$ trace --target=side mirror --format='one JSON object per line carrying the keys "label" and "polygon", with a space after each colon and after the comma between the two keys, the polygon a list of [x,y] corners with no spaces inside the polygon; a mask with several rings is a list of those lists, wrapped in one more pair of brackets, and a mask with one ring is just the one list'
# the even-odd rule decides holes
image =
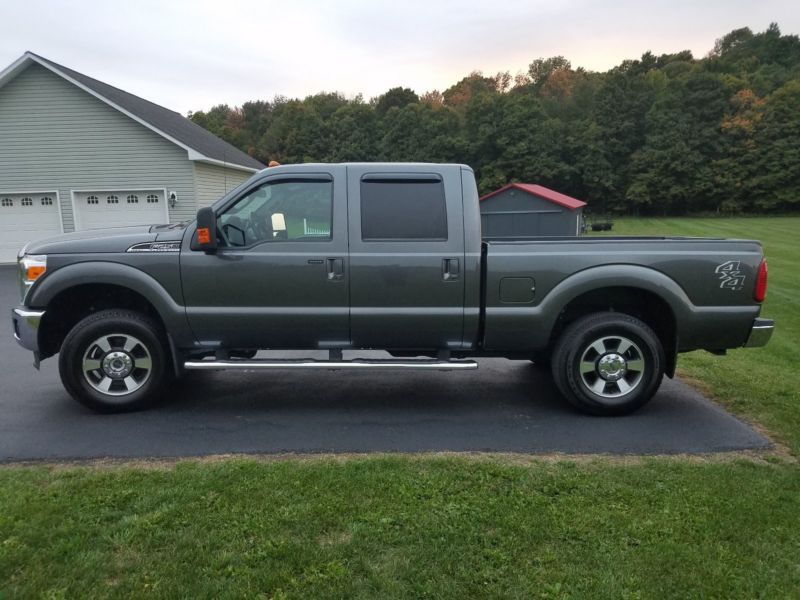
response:
{"label": "side mirror", "polygon": [[197,228],[192,241],[191,250],[201,250],[209,253],[214,253],[217,249],[217,235],[216,226],[217,222],[215,213],[210,207],[198,209],[197,218]]}

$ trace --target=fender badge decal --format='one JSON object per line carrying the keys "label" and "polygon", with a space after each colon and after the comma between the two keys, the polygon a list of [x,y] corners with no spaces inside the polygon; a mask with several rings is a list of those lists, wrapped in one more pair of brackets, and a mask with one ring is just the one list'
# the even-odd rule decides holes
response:
{"label": "fender badge decal", "polygon": [[740,261],[728,261],[717,266],[714,272],[719,276],[721,289],[727,289],[737,291],[743,289],[744,284],[746,277],[742,272],[740,268]]}
{"label": "fender badge decal", "polygon": [[127,251],[132,253],[141,252],[147,252],[151,253],[156,252],[180,252],[181,241],[169,241],[167,242],[148,242],[136,244],[128,248]]}

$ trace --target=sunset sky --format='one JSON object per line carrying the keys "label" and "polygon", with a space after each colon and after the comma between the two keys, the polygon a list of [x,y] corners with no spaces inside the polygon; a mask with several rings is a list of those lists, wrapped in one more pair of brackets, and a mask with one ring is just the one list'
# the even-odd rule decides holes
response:
{"label": "sunset sky", "polygon": [[491,2],[418,0],[358,2],[354,0],[284,2],[239,0],[225,2],[144,0],[122,4],[105,0],[67,1],[3,0],[0,5],[0,68],[4,68],[27,50],[180,112],[205,109],[221,102],[236,105],[251,99],[270,99],[276,95],[303,96],[320,91],[339,91],[349,97],[362,93],[366,99],[397,85],[418,91],[443,90],[474,69],[491,75],[500,70],[523,71],[534,58],[564,54],[576,66],[603,71],[628,58],[637,58],[648,49],[657,54],[690,49],[697,57],[707,54],[717,37],[743,25],[760,32],[775,20],[784,33],[800,33],[800,2],[771,0],[749,1],[621,1],[617,2],[516,0]]}

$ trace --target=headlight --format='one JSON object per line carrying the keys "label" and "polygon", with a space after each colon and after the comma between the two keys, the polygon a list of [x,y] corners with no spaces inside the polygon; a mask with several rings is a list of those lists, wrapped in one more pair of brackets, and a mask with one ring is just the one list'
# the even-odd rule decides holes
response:
{"label": "headlight", "polygon": [[24,255],[18,260],[19,270],[19,275],[23,299],[28,290],[37,279],[44,275],[46,271],[47,258],[46,255]]}

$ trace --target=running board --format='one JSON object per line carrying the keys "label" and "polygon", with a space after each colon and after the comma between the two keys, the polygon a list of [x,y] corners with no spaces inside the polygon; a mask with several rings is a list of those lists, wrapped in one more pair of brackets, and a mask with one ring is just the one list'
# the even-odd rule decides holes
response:
{"label": "running board", "polygon": [[477,362],[470,360],[449,361],[433,360],[417,360],[403,361],[388,359],[357,359],[342,361],[312,360],[288,360],[210,360],[188,361],[184,363],[184,369],[189,370],[265,370],[288,369],[333,370],[470,370],[479,368]]}

